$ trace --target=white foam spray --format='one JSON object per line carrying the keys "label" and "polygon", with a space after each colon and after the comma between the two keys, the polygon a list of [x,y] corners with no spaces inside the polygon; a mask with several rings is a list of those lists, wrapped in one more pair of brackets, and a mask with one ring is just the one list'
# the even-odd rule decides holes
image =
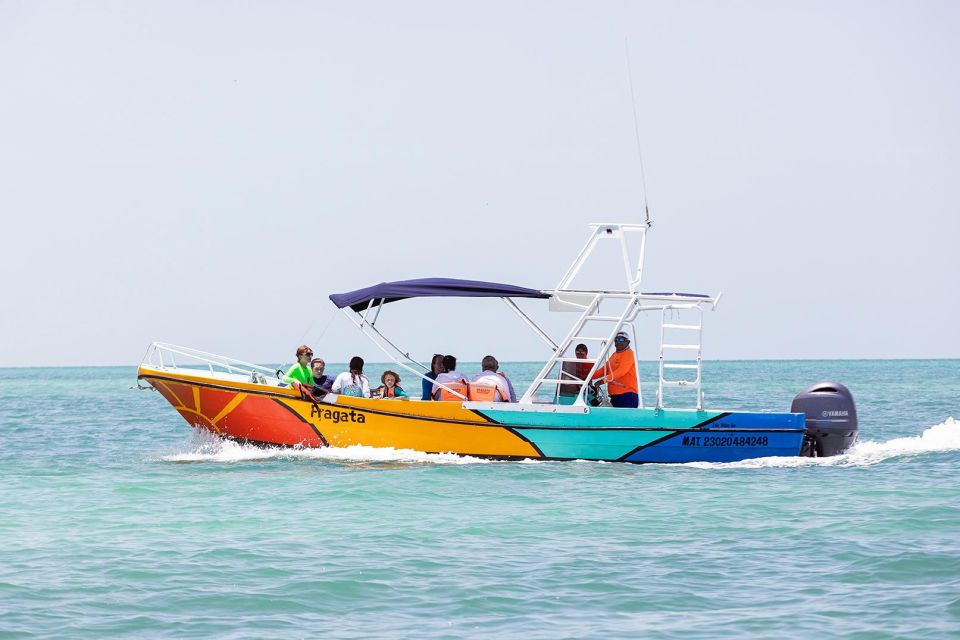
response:
{"label": "white foam spray", "polygon": [[484,459],[447,453],[426,453],[413,450],[362,446],[311,448],[263,447],[243,444],[211,436],[197,434],[198,441],[188,451],[162,456],[161,461],[182,463],[204,462],[233,463],[251,461],[284,460],[313,460],[346,463],[376,463],[457,465],[468,464],[481,464],[491,462]]}
{"label": "white foam spray", "polygon": [[759,458],[727,463],[712,463],[698,462],[685,465],[700,468],[750,468],[773,467],[830,466],[867,466],[877,464],[892,458],[938,452],[960,450],[960,422],[949,416],[944,422],[928,428],[918,436],[895,438],[884,442],[860,441],[844,454],[825,458],[775,457]]}

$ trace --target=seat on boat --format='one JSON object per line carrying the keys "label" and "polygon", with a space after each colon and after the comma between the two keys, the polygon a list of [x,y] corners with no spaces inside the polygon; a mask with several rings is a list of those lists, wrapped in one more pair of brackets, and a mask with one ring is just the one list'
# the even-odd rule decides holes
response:
{"label": "seat on boat", "polygon": [[468,384],[457,382],[443,382],[443,384],[451,390],[456,392],[462,394],[462,397],[450,392],[446,388],[440,387],[434,395],[434,399],[440,401],[452,401],[461,402],[469,396]]}
{"label": "seat on boat", "polygon": [[489,402],[506,402],[510,400],[504,396],[500,388],[492,385],[474,384],[470,384],[468,397],[470,401]]}

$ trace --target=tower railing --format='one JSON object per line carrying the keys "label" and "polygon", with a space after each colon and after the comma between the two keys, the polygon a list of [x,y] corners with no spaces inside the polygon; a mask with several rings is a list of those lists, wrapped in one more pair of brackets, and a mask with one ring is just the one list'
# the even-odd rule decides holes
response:
{"label": "tower railing", "polygon": [[[622,331],[627,332],[633,344],[637,345],[635,321],[641,312],[661,311],[661,334],[656,407],[663,407],[663,387],[689,387],[697,390],[696,407],[699,411],[703,406],[701,380],[702,304],[716,304],[719,298],[696,294],[672,293],[641,293],[640,286],[642,282],[648,224],[592,223],[589,238],[554,290],[549,291],[551,310],[579,312],[579,317],[565,337],[556,344],[554,351],[521,398],[520,403],[535,403],[538,394],[545,385],[562,385],[579,386],[579,391],[573,404],[581,407],[587,404],[587,390],[590,382],[609,356],[616,334]],[[618,243],[624,271],[625,288],[617,290],[591,290],[574,288],[574,282],[602,240]],[[696,343],[666,342],[664,330],[677,330],[681,325],[666,322],[667,310],[695,309],[698,314]],[[579,342],[597,344],[596,355],[586,359],[570,358],[573,345]],[[584,380],[563,370],[563,365],[570,362],[589,363],[592,367]],[[695,380],[691,381],[666,377],[664,372],[683,369],[696,370]],[[695,365],[665,356],[677,350],[696,351]],[[631,255],[627,236],[640,235],[639,254],[634,262]],[[625,305],[615,313],[605,313],[600,310],[612,303]],[[642,384],[637,361],[637,386],[641,408],[643,404]],[[608,324],[604,330],[596,331],[595,327],[602,323]]]}

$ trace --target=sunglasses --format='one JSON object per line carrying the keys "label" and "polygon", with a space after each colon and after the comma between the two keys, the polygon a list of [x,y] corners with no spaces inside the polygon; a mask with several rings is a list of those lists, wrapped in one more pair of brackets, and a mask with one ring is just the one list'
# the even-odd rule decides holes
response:
{"label": "sunglasses", "polygon": [[303,354],[304,357],[311,358],[314,356],[313,352],[307,352]]}
{"label": "sunglasses", "polygon": [[614,339],[615,342],[625,342],[628,340],[625,338],[619,337]]}

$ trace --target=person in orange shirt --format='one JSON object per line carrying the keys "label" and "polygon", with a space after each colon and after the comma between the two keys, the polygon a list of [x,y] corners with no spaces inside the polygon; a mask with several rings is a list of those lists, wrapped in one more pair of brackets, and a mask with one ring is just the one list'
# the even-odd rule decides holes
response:
{"label": "person in orange shirt", "polygon": [[630,341],[626,332],[621,331],[617,333],[614,339],[615,352],[611,354],[607,361],[594,375],[592,380],[603,379],[598,384],[607,383],[608,391],[613,407],[628,408],[637,408],[639,403],[638,387],[635,356],[630,346]]}

